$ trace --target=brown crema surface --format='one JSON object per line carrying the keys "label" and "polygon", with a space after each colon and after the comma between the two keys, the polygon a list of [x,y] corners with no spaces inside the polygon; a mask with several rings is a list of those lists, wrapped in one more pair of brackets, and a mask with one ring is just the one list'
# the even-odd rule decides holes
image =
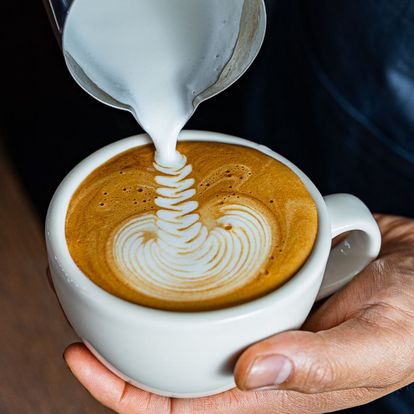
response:
{"label": "brown crema surface", "polygon": [[179,143],[177,149],[186,156],[193,169],[191,176],[195,181],[196,194],[192,199],[199,203],[198,213],[207,228],[214,228],[217,209],[208,207],[233,203],[243,204],[243,200],[252,200],[248,204],[258,206],[260,212],[265,214],[272,226],[272,250],[255,278],[242,287],[221,297],[203,300],[167,301],[147,296],[127,284],[121,273],[116,271],[112,249],[115,231],[124,223],[143,214],[156,213],[158,208],[154,202],[157,195],[155,177],[160,174],[154,167],[154,147],[150,145],[134,148],[116,156],[98,168],[84,180],[71,199],[66,218],[66,237],[70,253],[77,266],[96,284],[110,293],[128,301],[153,308],[178,311],[200,311],[218,309],[237,305],[260,297],[276,289],[292,277],[306,261],[312,250],[318,230],[317,208],[311,196],[298,176],[283,164],[256,150],[236,145],[196,141]]}

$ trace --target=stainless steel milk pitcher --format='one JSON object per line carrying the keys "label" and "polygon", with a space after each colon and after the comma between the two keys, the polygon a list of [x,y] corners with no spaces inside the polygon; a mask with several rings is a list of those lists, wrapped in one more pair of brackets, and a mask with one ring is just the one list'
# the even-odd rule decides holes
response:
{"label": "stainless steel milk pitcher", "polygon": [[[214,84],[194,98],[193,103],[194,109],[203,101],[219,93],[228,87],[241,77],[255,59],[259,51],[264,39],[266,28],[266,13],[264,0],[241,0],[243,9],[241,19],[239,36],[231,58]],[[91,1],[89,0],[43,0],[48,13],[58,41],[61,46],[68,69],[78,84],[88,93],[101,102],[113,107],[133,113],[130,106],[109,95],[99,87],[93,79],[86,75],[82,68],[72,56],[71,51],[65,48],[64,38],[66,27],[67,18],[70,13],[71,7],[74,3]],[[113,0],[115,8],[121,5],[120,0]],[[197,0],[187,0],[191,3]]]}

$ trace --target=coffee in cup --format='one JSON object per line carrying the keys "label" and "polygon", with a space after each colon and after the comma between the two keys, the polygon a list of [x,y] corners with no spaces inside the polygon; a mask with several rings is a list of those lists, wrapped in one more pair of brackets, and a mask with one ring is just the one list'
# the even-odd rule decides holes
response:
{"label": "coffee in cup", "polygon": [[118,297],[143,306],[172,311],[204,311],[230,307],[253,300],[275,290],[291,278],[303,265],[312,251],[318,229],[318,218],[316,205],[301,179],[284,164],[255,149],[227,143],[186,141],[178,144],[180,159],[176,164],[163,165],[154,161],[154,147],[150,145],[129,149],[101,165],[84,180],[72,197],[66,217],[66,238],[71,256],[83,273],[101,288]]}

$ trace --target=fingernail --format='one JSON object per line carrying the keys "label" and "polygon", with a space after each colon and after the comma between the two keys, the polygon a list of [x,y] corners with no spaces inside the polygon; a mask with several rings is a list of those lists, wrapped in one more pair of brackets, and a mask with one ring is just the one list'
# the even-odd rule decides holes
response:
{"label": "fingernail", "polygon": [[289,377],[293,368],[292,362],[284,356],[280,355],[267,355],[263,356],[257,357],[249,370],[245,386],[247,390],[267,389],[279,386],[285,382]]}

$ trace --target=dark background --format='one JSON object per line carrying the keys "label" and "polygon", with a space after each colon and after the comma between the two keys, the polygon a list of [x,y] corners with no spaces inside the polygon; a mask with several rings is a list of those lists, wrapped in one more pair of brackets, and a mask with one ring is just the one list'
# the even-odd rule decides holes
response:
{"label": "dark background", "polygon": [[[225,92],[200,106],[187,128],[203,129],[233,134],[268,145],[295,163],[311,178],[324,194],[336,192],[350,192],[360,197],[375,211],[414,216],[414,137],[414,92],[413,79],[414,57],[414,5],[412,1],[346,0],[288,1],[268,0],[267,4],[269,15],[269,26],[265,43],[257,61],[241,80]],[[14,164],[39,212],[44,215],[53,192],[61,180],[78,161],[106,144],[142,131],[130,114],[115,110],[97,102],[79,88],[69,75],[40,0],[18,2],[2,2],[1,46],[2,54],[2,97],[1,126]]]}
{"label": "dark background", "polygon": [[[315,183],[323,193],[350,192],[364,200],[373,211],[414,217],[414,0],[268,0],[269,26],[265,43],[258,59],[244,77],[227,91],[200,106],[187,128],[211,130],[236,135],[266,144],[298,165]],[[113,141],[141,132],[131,115],[107,107],[94,100],[79,88],[69,75],[40,0],[0,2],[1,91],[0,132],[16,170],[41,217],[45,215],[50,198],[58,184],[74,165],[95,150]],[[413,394],[407,389],[357,412],[412,413]],[[0,203],[9,196],[0,193]]]}

